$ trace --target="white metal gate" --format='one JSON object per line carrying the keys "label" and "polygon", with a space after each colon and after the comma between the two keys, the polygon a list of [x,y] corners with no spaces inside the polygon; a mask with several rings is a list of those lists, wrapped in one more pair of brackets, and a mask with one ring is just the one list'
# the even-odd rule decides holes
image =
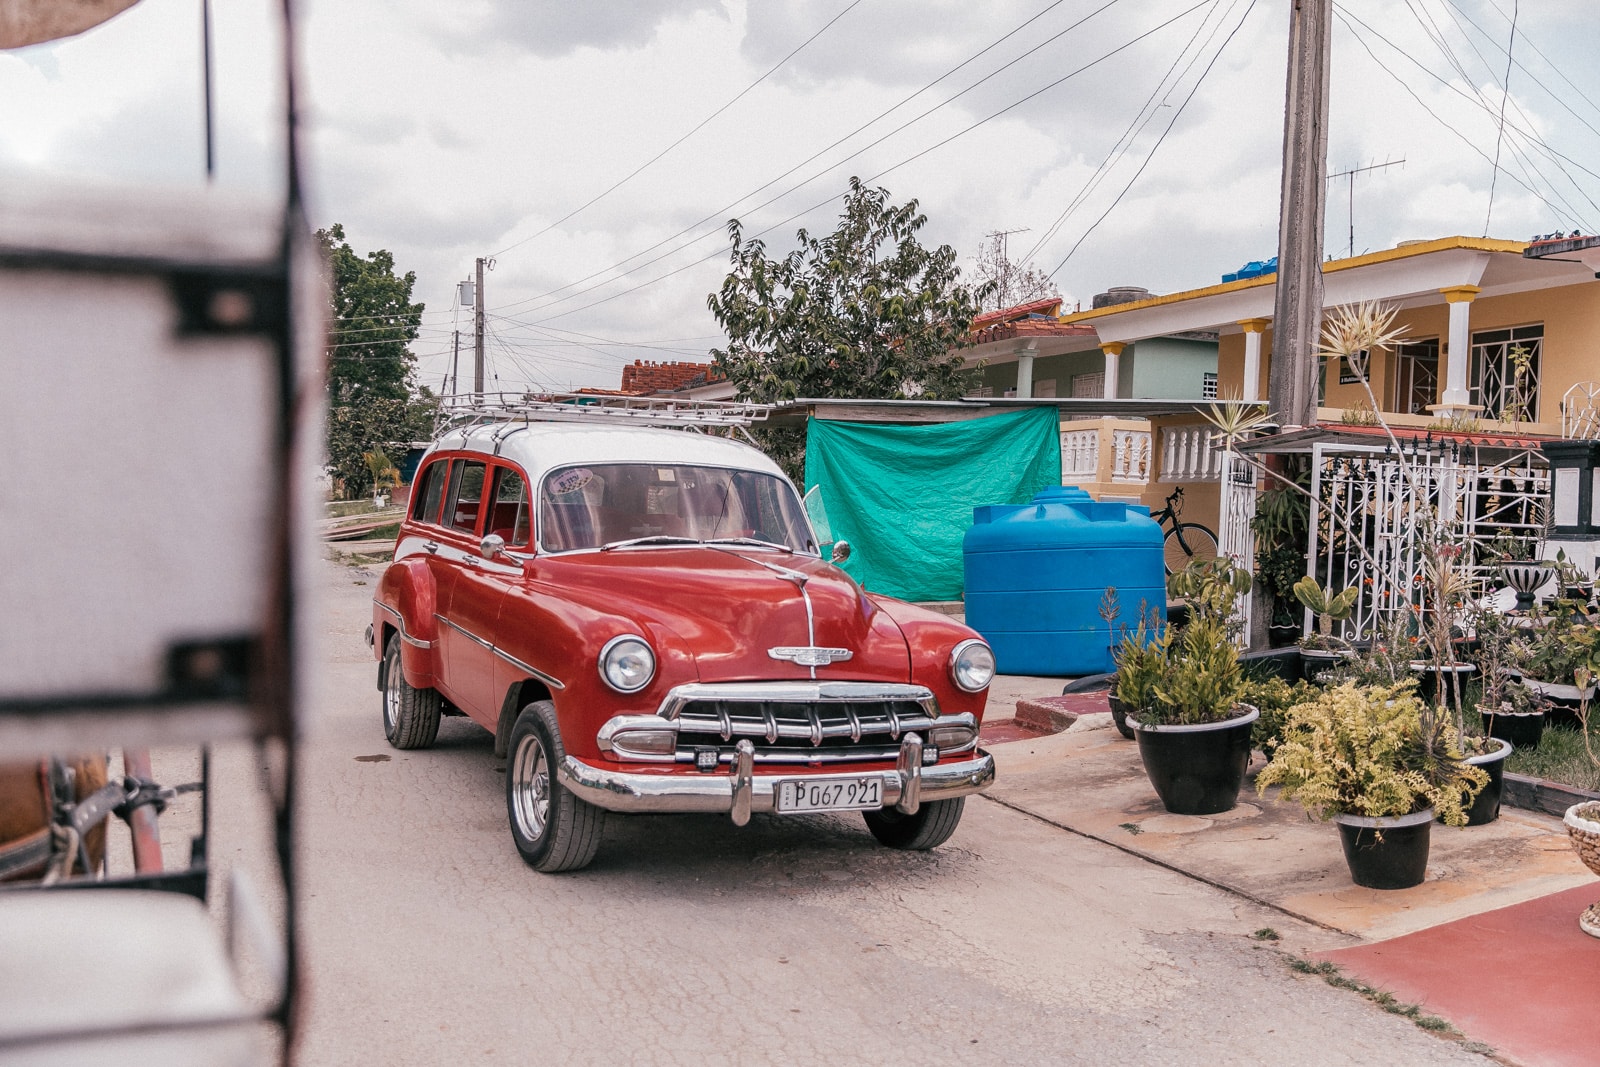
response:
{"label": "white metal gate", "polygon": [[[1398,456],[1390,447],[1318,443],[1313,447],[1312,494],[1307,572],[1332,591],[1355,585],[1359,592],[1353,613],[1342,629],[1348,639],[1368,634],[1420,601],[1424,543],[1430,522],[1437,524],[1437,533],[1463,549],[1462,563],[1476,596],[1493,586],[1496,552],[1519,544],[1530,549],[1543,535],[1550,474],[1541,455],[1532,449],[1487,456],[1479,446],[1452,442],[1405,442]],[[1312,621],[1308,610],[1305,621],[1308,631]]]}
{"label": "white metal gate", "polygon": [[[1219,524],[1219,552],[1229,557],[1240,567],[1251,573],[1255,570],[1255,534],[1251,522],[1255,513],[1257,493],[1257,475],[1253,466],[1230,450],[1221,453]],[[1237,602],[1240,642],[1248,644],[1253,613],[1251,596],[1241,596]]]}

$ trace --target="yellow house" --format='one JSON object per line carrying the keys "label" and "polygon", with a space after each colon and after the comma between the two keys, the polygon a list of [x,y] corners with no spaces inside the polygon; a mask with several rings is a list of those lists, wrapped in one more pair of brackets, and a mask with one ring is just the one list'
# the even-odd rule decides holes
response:
{"label": "yellow house", "polygon": [[[1485,238],[1451,237],[1402,243],[1394,248],[1324,264],[1325,308],[1376,300],[1399,309],[1395,324],[1406,329],[1397,347],[1370,355],[1370,389],[1390,426],[1510,433],[1526,439],[1595,436],[1600,385],[1600,238],[1577,238],[1526,243]],[[1267,398],[1276,277],[1274,273],[1062,316],[1062,323],[1093,326],[1104,351],[1117,351],[1144,338],[1203,331],[1217,334],[1219,394],[1251,401]],[[1218,522],[1217,464],[1195,450],[1193,420],[1153,419],[1154,480],[1143,499],[1158,505],[1170,485],[1188,483],[1188,517]],[[1318,420],[1325,427],[1371,422],[1369,392],[1351,367],[1324,365]]]}

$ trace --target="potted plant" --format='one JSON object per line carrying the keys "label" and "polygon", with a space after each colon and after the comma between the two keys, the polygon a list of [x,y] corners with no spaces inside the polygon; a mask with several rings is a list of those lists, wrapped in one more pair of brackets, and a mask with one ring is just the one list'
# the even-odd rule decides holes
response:
{"label": "potted plant", "polygon": [[[1511,618],[1488,607],[1480,606],[1474,610],[1473,627],[1478,640],[1478,661],[1481,679],[1481,688],[1477,706],[1483,728],[1488,737],[1501,740],[1518,748],[1537,748],[1542,738],[1546,719],[1544,699],[1524,686],[1516,684],[1517,677],[1514,666],[1520,632]],[[1485,794],[1497,788],[1493,779]],[[1490,767],[1492,779],[1499,778]]]}
{"label": "potted plant", "polygon": [[1129,717],[1147,775],[1169,813],[1205,816],[1234,808],[1250,758],[1252,727],[1260,712],[1242,703],[1243,675],[1232,633],[1237,627],[1235,609],[1238,597],[1250,590],[1251,576],[1224,557],[1213,560],[1195,563],[1169,580],[1169,591],[1187,601],[1191,619],[1180,632],[1163,634],[1159,672],[1143,696],[1134,687],[1135,671],[1144,661],[1131,660],[1125,672],[1119,663],[1119,690],[1126,679],[1130,696],[1143,701]]}
{"label": "potted plant", "polygon": [[1564,549],[1558,549],[1554,562],[1558,580],[1558,589],[1560,598],[1579,603],[1586,604],[1594,598],[1594,578],[1566,556]]}
{"label": "potted plant", "polygon": [[1303,668],[1307,676],[1312,676],[1355,654],[1348,642],[1333,633],[1333,623],[1346,621],[1351,614],[1358,596],[1358,587],[1348,587],[1336,594],[1326,590],[1311,576],[1304,576],[1291,587],[1295,598],[1316,615],[1316,633],[1307,635],[1299,642]]}
{"label": "potted plant", "polygon": [[1465,825],[1468,816],[1463,801],[1481,789],[1488,775],[1462,760],[1447,723],[1417,697],[1410,681],[1391,686],[1340,685],[1290,709],[1282,738],[1266,768],[1257,777],[1258,793],[1278,784],[1283,798],[1297,801],[1311,813],[1339,824],[1344,854],[1354,882],[1374,889],[1398,889],[1419,885],[1425,876],[1431,826],[1436,814],[1450,825]]}
{"label": "potted plant", "polygon": [[[1521,635],[1515,655],[1516,670],[1520,684],[1548,700],[1554,709],[1563,709],[1566,716],[1575,718],[1578,705],[1595,697],[1594,675],[1600,664],[1600,631],[1578,614],[1572,604],[1558,602],[1548,611],[1535,612],[1533,627]],[[1580,671],[1584,672],[1582,685],[1578,680]]]}
{"label": "potted plant", "polygon": [[1153,699],[1154,687],[1165,669],[1171,631],[1153,613],[1148,619],[1142,615],[1136,629],[1125,631],[1114,655],[1116,669],[1108,701],[1117,730],[1125,739],[1134,740],[1135,734],[1127,722],[1128,713],[1148,706]]}
{"label": "potted plant", "polygon": [[1422,549],[1423,579],[1421,586],[1422,610],[1416,612],[1425,657],[1412,662],[1411,667],[1421,678],[1420,695],[1424,702],[1444,704],[1457,713],[1460,722],[1466,682],[1477,666],[1457,656],[1457,622],[1467,616],[1470,599],[1469,583],[1461,563],[1463,549],[1455,543],[1428,542]]}

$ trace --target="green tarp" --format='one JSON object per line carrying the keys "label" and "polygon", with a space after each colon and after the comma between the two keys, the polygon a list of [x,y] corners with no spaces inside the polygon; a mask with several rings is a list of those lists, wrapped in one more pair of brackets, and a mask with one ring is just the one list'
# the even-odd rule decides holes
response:
{"label": "green tarp", "polygon": [[963,583],[962,539],[977,505],[1026,503],[1041,489],[1061,484],[1058,416],[1054,407],[1040,407],[954,422],[925,425],[884,425],[808,419],[805,477],[809,508],[815,519],[819,495],[834,539],[848,540],[853,554],[844,568],[868,590],[912,601],[952,601],[961,599]]}

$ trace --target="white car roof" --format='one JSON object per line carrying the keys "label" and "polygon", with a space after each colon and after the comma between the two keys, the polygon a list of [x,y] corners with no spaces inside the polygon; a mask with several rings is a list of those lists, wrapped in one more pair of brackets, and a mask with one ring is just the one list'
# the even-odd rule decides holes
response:
{"label": "white car roof", "polygon": [[498,422],[448,432],[435,441],[428,453],[449,450],[479,452],[506,458],[522,468],[535,485],[551,470],[576,465],[635,462],[653,462],[709,466],[758,471],[785,477],[780,467],[759,450],[739,441],[688,430],[633,427],[606,427],[554,422],[546,423]]}

